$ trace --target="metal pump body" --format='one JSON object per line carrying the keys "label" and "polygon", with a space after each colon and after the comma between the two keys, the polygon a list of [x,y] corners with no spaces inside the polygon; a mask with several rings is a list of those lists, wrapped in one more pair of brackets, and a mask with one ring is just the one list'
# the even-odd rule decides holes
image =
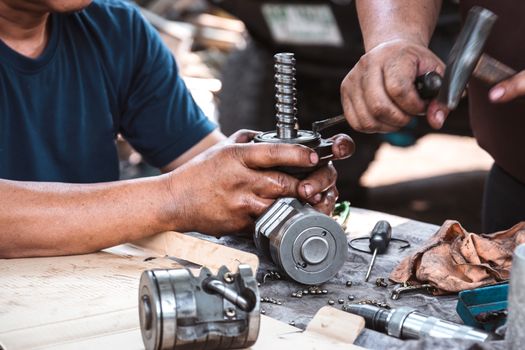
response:
{"label": "metal pump body", "polygon": [[287,276],[300,283],[308,285],[315,285],[325,282],[331,278],[340,270],[347,258],[348,253],[346,236],[338,223],[330,217],[317,211],[307,204],[303,204],[294,198],[280,198],[256,221],[256,227],[254,237],[255,243],[259,250],[268,254]]}
{"label": "metal pump body", "polygon": [[220,268],[217,275],[213,275],[207,268],[203,268],[198,276],[194,276],[189,269],[155,270],[144,271],[140,279],[139,296],[139,313],[142,336],[146,350],[175,349],[229,349],[248,348],[256,342],[259,333],[260,315],[260,298],[256,280],[250,267],[246,265],[239,265],[237,273],[230,272],[225,266]]}
{"label": "metal pump body", "polygon": [[[334,276],[341,268],[348,254],[346,237],[343,230],[335,220],[315,210],[309,204],[304,204],[293,198],[280,198],[257,221],[254,236],[256,246],[263,252],[270,256],[277,266],[292,279],[302,284],[313,285],[325,282]],[[318,167],[326,165],[333,157],[331,140],[322,139],[315,122],[312,130],[298,130],[295,79],[295,59],[293,53],[279,53],[274,56],[276,103],[276,130],[265,132],[256,136],[254,142],[301,144],[312,149],[319,155]],[[304,178],[316,168],[281,167],[277,169],[299,178]],[[323,121],[322,124],[328,125],[333,121]],[[338,117],[339,122],[345,120]]]}

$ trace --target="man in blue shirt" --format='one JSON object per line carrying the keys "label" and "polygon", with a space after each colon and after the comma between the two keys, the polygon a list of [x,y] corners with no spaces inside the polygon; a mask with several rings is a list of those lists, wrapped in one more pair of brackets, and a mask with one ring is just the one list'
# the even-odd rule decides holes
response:
{"label": "man in blue shirt", "polygon": [[[302,181],[270,169],[276,166],[314,166],[318,161],[317,155],[308,148],[295,145],[270,145],[249,143],[255,134],[244,130],[226,139],[197,107],[178,74],[175,61],[156,33],[142,18],[136,9],[119,0],[0,0],[0,257],[38,256],[85,253],[148,236],[165,230],[194,231],[217,235],[245,230],[277,197],[288,196],[300,197],[325,212],[331,211],[337,196],[335,185],[336,173],[331,165],[321,168]],[[120,133],[152,164],[166,173],[158,177],[118,182],[118,161],[114,139]],[[338,159],[348,156],[351,148],[348,137],[340,135],[334,139],[334,153]]]}

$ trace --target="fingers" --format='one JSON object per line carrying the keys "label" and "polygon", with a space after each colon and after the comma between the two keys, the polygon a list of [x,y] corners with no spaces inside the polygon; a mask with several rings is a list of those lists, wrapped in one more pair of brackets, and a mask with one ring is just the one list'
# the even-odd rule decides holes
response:
{"label": "fingers", "polygon": [[393,102],[402,110],[411,115],[416,115],[425,111],[425,103],[419,96],[414,84],[418,73],[418,56],[414,54],[407,54],[401,59],[393,60],[386,64],[383,71],[384,75],[384,83],[387,93],[392,99]]}
{"label": "fingers", "polygon": [[512,77],[498,84],[491,89],[489,93],[489,98],[492,102],[497,103],[501,103],[510,101],[520,96],[525,95],[525,71],[521,71]]}
{"label": "fingers", "polygon": [[314,206],[315,209],[327,215],[330,215],[334,209],[337,200],[339,195],[337,188],[334,186],[330,188],[323,194],[323,195],[320,201],[316,204]]}
{"label": "fingers", "polygon": [[332,148],[332,152],[334,156],[334,160],[344,159],[350,157],[354,153],[355,149],[355,144],[353,140],[348,135],[344,134],[339,134],[330,138],[333,143]]}
{"label": "fingers", "polygon": [[253,130],[243,129],[242,129],[237,131],[228,138],[228,139],[234,143],[247,143],[252,141],[256,135],[261,133]]}
{"label": "fingers", "polygon": [[411,116],[401,110],[393,101],[391,96],[389,96],[387,81],[385,79],[384,74],[379,67],[374,67],[371,72],[362,82],[362,89],[364,92],[364,96],[370,112],[376,118],[390,128],[390,130],[396,130],[404,126],[410,122]]}
{"label": "fingers", "polygon": [[360,63],[349,73],[343,82],[341,89],[342,102],[345,116],[349,123],[355,130],[366,133],[383,132],[391,132],[397,129],[376,119],[376,116],[369,112],[367,105],[367,101],[364,96],[361,84],[363,78],[361,73],[367,70],[367,63]]}
{"label": "fingers", "polygon": [[317,154],[311,149],[305,146],[280,143],[273,144],[267,143],[260,143],[256,144],[245,144],[232,146],[231,149],[234,152],[235,156],[249,168],[253,169],[270,168],[278,166],[283,166],[310,167],[316,165],[319,159]]}
{"label": "fingers", "polygon": [[427,111],[427,118],[428,122],[432,128],[437,129],[441,129],[450,111],[445,105],[442,105],[435,100],[433,100],[429,105]]}
{"label": "fingers", "polygon": [[274,199],[282,197],[298,197],[299,180],[292,176],[278,171],[266,170],[264,171],[252,171],[251,181],[253,180],[252,190],[255,195],[265,199]]}
{"label": "fingers", "polygon": [[334,186],[337,179],[337,172],[331,162],[328,165],[321,168],[312,173],[305,179],[299,182],[297,191],[300,198],[309,202],[315,204],[321,199],[320,197],[314,198],[316,195],[321,193],[325,191],[329,188]]}

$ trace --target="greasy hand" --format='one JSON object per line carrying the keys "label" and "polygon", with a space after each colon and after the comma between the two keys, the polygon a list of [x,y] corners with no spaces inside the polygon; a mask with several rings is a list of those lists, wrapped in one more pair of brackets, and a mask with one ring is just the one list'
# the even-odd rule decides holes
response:
{"label": "greasy hand", "polygon": [[[320,211],[328,215],[332,212],[336,203],[339,194],[335,184],[337,179],[337,173],[331,162],[329,164],[313,172],[305,179],[300,182],[298,189],[299,198],[307,202]],[[349,136],[345,134],[337,134],[330,139],[333,141],[332,152],[334,156],[333,160],[345,159],[353,154],[355,146],[353,142]]]}
{"label": "greasy hand", "polygon": [[428,110],[425,101],[420,99],[414,85],[416,77],[430,71],[436,71],[442,76],[444,71],[444,63],[426,47],[406,40],[392,40],[377,46],[366,53],[344,79],[341,88],[341,96],[345,117],[354,129],[367,133],[380,132],[384,133],[395,131],[409,123],[412,116],[423,113],[427,110],[427,118],[431,126],[435,128],[440,128],[444,121],[447,113],[434,102],[429,105],[433,108]]}
{"label": "greasy hand", "polygon": [[[174,228],[181,231],[196,231],[215,235],[245,231],[251,229],[255,219],[277,198],[289,196],[298,197],[299,180],[289,175],[269,169],[278,166],[312,167],[319,161],[315,152],[304,146],[284,144],[260,144],[248,143],[257,133],[248,131],[238,131],[227,140],[212,147],[170,173],[168,181],[173,204],[172,215]],[[325,183],[314,185],[324,187]]]}
{"label": "greasy hand", "polygon": [[521,71],[512,77],[499,83],[492,88],[489,93],[489,98],[492,102],[497,103],[501,103],[508,102],[516,98],[521,96],[525,96],[525,71]]}

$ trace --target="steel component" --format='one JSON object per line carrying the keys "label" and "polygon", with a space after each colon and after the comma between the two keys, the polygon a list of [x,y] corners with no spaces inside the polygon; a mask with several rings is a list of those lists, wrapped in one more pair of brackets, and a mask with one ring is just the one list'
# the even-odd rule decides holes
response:
{"label": "steel component", "polygon": [[277,137],[281,139],[293,139],[297,137],[297,120],[296,115],[297,113],[296,102],[297,104],[295,82],[296,84],[295,73],[295,59],[293,53],[276,53],[274,58],[276,101]]}
{"label": "steel component", "polygon": [[438,101],[444,104],[451,109],[456,108],[468,82],[482,53],[484,47],[492,28],[497,18],[495,14],[488,10],[480,7],[473,7],[469,12],[462,29],[449,55],[443,81],[443,85],[438,95]]}
{"label": "steel component", "polygon": [[[292,279],[302,284],[313,285],[326,282],[338,272],[347,258],[347,243],[345,234],[339,225],[330,217],[317,211],[307,204],[303,204],[293,198],[280,198],[256,221],[254,240],[258,249],[268,254],[276,264]],[[308,294],[307,290],[301,294]]]}
{"label": "steel component", "polygon": [[259,293],[256,281],[249,266],[240,264],[237,272],[233,273],[223,266],[215,277],[207,268],[202,268],[199,276],[194,276],[189,269],[157,270],[144,271],[140,279],[139,296],[139,315],[143,342],[147,350],[174,349],[233,349],[249,347],[254,344],[258,337],[260,319],[259,304]]}
{"label": "steel component", "polygon": [[416,292],[425,291],[430,294],[431,293],[432,293],[435,288],[430,284],[423,284],[421,285],[411,285],[401,286],[396,288],[391,291],[391,295],[390,296],[392,300],[397,300],[400,298],[401,294],[412,292]]}
{"label": "steel component", "polygon": [[513,257],[509,288],[509,297],[507,325],[506,339],[509,349],[522,349],[525,342],[525,334],[523,331],[523,326],[525,323],[525,261],[525,244],[521,244],[515,249]]}
{"label": "steel component", "polygon": [[364,317],[366,323],[366,327],[379,331],[398,338],[409,339],[417,339],[429,336],[439,338],[445,338],[466,339],[484,342],[483,341],[489,340],[489,334],[468,326],[458,324],[419,313],[415,309],[408,307],[403,307],[387,310],[371,305],[350,304],[345,306],[344,310],[351,313]]}

